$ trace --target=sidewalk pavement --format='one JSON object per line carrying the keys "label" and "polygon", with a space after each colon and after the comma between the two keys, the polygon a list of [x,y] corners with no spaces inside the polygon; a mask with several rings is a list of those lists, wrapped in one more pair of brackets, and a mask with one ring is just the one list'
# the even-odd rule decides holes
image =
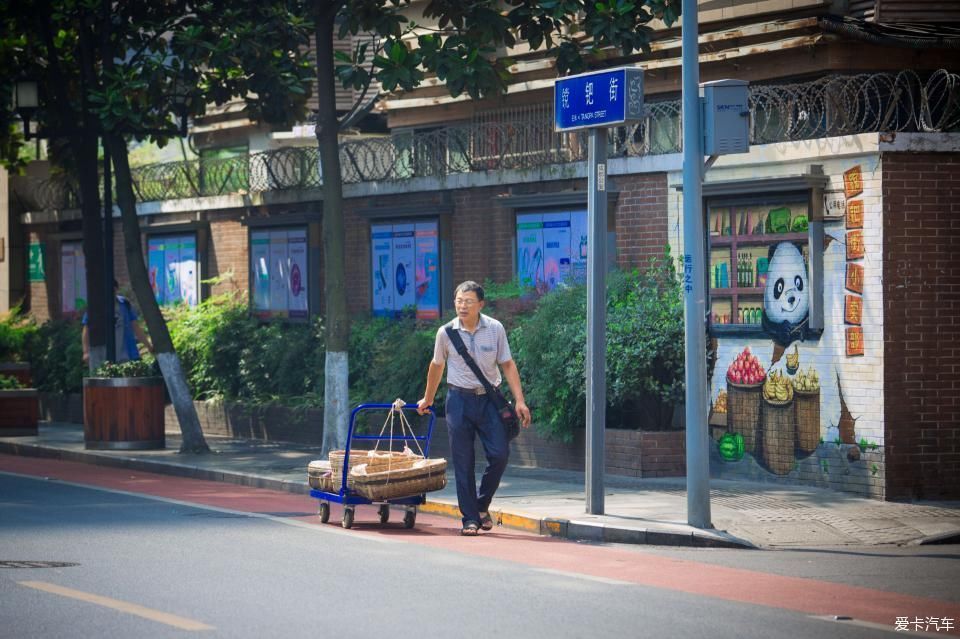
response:
{"label": "sidewalk pavement", "polygon": [[[714,529],[700,529],[687,525],[685,479],[638,479],[605,475],[605,515],[585,515],[584,472],[509,466],[490,512],[502,526],[578,540],[678,546],[760,548],[808,548],[850,546],[870,546],[960,542],[960,502],[886,503],[826,489],[741,481],[711,480],[711,510]],[[98,451],[85,449],[81,424],[41,423],[38,436],[0,438],[0,454],[47,457],[309,494],[306,470],[309,461],[319,458],[319,448],[283,442],[232,439],[207,436],[213,455],[179,454],[180,433],[167,432],[167,449],[143,451]],[[431,493],[421,511],[459,518],[451,468],[446,489]]]}

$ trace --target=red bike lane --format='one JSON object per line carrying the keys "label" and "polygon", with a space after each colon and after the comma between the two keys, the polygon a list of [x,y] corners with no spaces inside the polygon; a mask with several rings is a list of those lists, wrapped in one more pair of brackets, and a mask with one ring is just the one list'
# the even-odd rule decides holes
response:
{"label": "red bike lane", "polygon": [[[766,606],[813,616],[840,615],[894,629],[898,617],[952,619],[954,627],[960,620],[960,607],[957,603],[820,580],[785,576],[666,557],[616,547],[576,543],[508,529],[497,529],[473,539],[459,536],[459,520],[419,512],[414,530],[407,530],[398,520],[381,527],[374,507],[357,507],[355,527],[348,532],[339,528],[340,513],[335,503],[329,524],[321,524],[315,513],[318,502],[308,496],[223,483],[57,460],[0,455],[0,472],[37,477],[180,502],[201,507],[213,507],[323,527],[334,526],[340,532],[438,548],[488,558],[503,560],[542,569],[658,588],[736,602]],[[941,634],[960,635],[957,627]]]}

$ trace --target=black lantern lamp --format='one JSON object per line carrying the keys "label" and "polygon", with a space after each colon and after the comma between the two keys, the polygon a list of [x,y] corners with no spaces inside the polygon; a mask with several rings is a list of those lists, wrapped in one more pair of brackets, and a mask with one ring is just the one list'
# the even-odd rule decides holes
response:
{"label": "black lantern lamp", "polygon": [[24,137],[27,141],[31,139],[30,121],[34,113],[39,107],[39,89],[36,81],[27,79],[16,80],[14,87],[13,106],[23,121]]}

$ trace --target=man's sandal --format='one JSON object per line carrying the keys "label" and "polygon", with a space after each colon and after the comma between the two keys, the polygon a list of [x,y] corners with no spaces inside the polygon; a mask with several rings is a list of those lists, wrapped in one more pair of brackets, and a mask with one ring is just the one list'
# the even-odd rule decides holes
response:
{"label": "man's sandal", "polygon": [[491,515],[488,511],[480,512],[480,528],[485,531],[493,530],[492,529],[494,525]]}
{"label": "man's sandal", "polygon": [[477,536],[479,533],[479,527],[477,523],[473,522],[467,522],[463,527],[461,531],[461,536]]}

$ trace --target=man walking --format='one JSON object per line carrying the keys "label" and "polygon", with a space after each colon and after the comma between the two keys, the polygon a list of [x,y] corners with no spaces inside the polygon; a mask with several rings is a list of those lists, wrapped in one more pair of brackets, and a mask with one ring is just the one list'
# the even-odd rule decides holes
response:
{"label": "man walking", "polygon": [[[515,407],[523,427],[529,427],[531,416],[524,399],[518,369],[512,357],[503,324],[491,317],[481,314],[485,303],[483,288],[474,281],[466,281],[458,286],[455,292],[455,306],[457,317],[437,331],[433,357],[429,367],[424,397],[418,402],[418,412],[423,415],[433,403],[445,365],[449,363],[447,375],[446,417],[459,506],[463,522],[461,535],[476,536],[480,529],[489,530],[494,526],[488,509],[507,464],[509,453],[509,441],[495,405],[487,395],[484,386],[458,353],[445,329],[449,326],[460,335],[468,351],[490,383],[496,388],[505,377],[516,403]],[[476,435],[480,438],[487,461],[478,492],[474,468]]]}

